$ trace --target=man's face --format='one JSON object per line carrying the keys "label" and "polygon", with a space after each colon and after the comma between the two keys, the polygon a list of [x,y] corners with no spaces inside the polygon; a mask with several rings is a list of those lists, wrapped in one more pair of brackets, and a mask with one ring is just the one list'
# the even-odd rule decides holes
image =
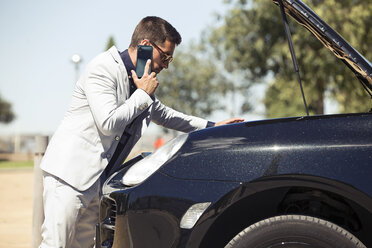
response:
{"label": "man's face", "polygon": [[158,44],[152,43],[151,44],[153,47],[153,52],[152,71],[158,74],[163,68],[167,69],[169,64],[172,59],[173,54],[175,49],[175,44],[167,40],[162,44]]}

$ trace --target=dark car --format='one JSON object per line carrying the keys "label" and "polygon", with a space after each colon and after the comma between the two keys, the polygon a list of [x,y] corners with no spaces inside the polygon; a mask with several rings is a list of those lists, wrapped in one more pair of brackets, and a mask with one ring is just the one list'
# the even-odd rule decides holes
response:
{"label": "dark car", "polygon": [[[125,163],[122,169],[114,174],[105,182],[100,207],[100,221],[97,227],[97,247],[282,247],[372,247],[372,113],[360,113],[294,117],[248,122],[216,127],[181,135],[163,146],[150,155],[140,155]],[[370,95],[372,91],[372,65],[300,0],[273,1],[280,6],[282,11],[294,18],[308,29],[355,73],[359,81]]]}

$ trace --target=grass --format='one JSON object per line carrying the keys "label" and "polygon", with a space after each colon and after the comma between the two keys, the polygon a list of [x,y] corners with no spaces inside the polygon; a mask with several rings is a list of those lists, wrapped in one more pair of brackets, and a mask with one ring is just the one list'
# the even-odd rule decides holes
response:
{"label": "grass", "polygon": [[34,164],[34,161],[32,160],[28,161],[0,161],[0,169],[5,168],[32,168]]}

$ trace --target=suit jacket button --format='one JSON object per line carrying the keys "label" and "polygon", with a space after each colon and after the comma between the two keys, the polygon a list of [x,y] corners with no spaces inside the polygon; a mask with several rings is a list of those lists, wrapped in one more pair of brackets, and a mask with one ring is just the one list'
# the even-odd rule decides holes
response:
{"label": "suit jacket button", "polygon": [[142,103],[144,104],[141,104],[139,108],[140,110],[141,111],[142,111],[149,106],[148,105],[147,103]]}
{"label": "suit jacket button", "polygon": [[106,156],[106,158],[110,158],[111,156],[111,154],[107,153]]}
{"label": "suit jacket button", "polygon": [[120,139],[119,135],[118,137],[117,135],[115,138],[116,141],[119,141]]}

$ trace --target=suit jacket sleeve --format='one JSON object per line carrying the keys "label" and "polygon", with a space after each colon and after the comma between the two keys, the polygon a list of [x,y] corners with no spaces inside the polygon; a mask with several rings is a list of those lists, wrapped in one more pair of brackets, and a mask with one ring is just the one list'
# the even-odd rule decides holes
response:
{"label": "suit jacket sleeve", "polygon": [[164,105],[157,99],[155,99],[154,106],[154,112],[152,117],[152,121],[157,124],[165,127],[184,132],[188,132],[202,129],[206,127],[208,122],[207,120],[197,117],[189,115],[184,114]]}

